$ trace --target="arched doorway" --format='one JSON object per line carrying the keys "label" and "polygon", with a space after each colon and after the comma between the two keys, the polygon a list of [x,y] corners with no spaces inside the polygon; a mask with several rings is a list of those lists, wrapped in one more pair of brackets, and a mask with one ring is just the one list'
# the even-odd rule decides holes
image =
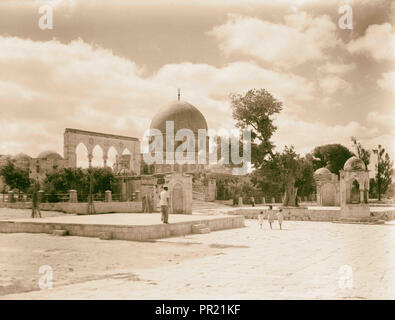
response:
{"label": "arched doorway", "polygon": [[183,210],[183,189],[181,184],[177,183],[174,187],[173,189],[172,196],[172,203],[173,213],[178,214],[176,213],[180,214],[184,213]]}
{"label": "arched doorway", "polygon": [[360,195],[359,184],[357,180],[354,180],[351,186],[350,202],[353,203],[360,203]]}

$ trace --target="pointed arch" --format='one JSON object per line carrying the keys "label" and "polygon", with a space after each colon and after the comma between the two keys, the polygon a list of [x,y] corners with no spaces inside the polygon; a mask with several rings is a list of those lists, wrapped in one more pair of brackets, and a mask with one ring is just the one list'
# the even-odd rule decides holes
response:
{"label": "pointed arch", "polygon": [[118,155],[118,153],[115,147],[113,146],[111,146],[108,150],[107,157],[108,155],[107,162],[107,166],[111,168],[113,168],[115,163],[116,163],[116,159]]}
{"label": "pointed arch", "polygon": [[104,154],[103,149],[100,145],[96,144],[92,150],[92,157],[93,155],[92,162],[92,167],[103,167],[103,156]]}
{"label": "pointed arch", "polygon": [[84,143],[83,142],[79,142],[76,147],[75,151],[76,157],[76,165],[77,167],[88,168],[89,164],[88,155],[88,149]]}

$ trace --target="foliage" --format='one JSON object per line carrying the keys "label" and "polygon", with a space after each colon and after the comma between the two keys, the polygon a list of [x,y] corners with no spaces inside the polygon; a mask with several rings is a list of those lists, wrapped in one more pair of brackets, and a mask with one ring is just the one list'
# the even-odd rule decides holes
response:
{"label": "foliage", "polygon": [[8,161],[7,164],[0,168],[0,174],[3,178],[4,182],[11,190],[16,189],[20,190],[18,191],[26,192],[30,186],[29,172],[20,168],[16,167],[11,161]]}
{"label": "foliage", "polygon": [[357,142],[356,138],[355,137],[351,137],[351,139],[353,143],[353,145],[357,153],[358,158],[360,158],[364,163],[366,167],[367,168],[370,162],[370,158],[371,152],[368,150],[362,147],[361,143]]}
{"label": "foliage", "polygon": [[349,149],[344,146],[340,144],[326,144],[328,145],[319,146],[314,149],[312,153],[313,159],[312,158],[313,169],[316,170],[320,168],[325,167],[330,171],[338,175],[340,170],[343,169],[345,163],[348,159],[354,155]]}
{"label": "foliage", "polygon": [[92,192],[95,194],[99,193],[103,194],[107,190],[113,191],[115,178],[110,168],[93,168],[89,169],[75,168],[62,168],[47,174],[44,183],[44,191],[47,196],[47,201],[52,202],[56,202],[60,200],[61,195],[69,192],[69,190],[77,190],[78,201],[85,201],[89,193],[90,185],[90,174],[92,174],[93,184],[93,188]]}
{"label": "foliage", "polygon": [[315,190],[315,184],[313,176],[313,166],[309,158],[301,158],[294,150],[294,146],[288,147],[286,145],[282,153],[276,152],[271,159],[266,160],[259,170],[254,171],[252,175],[252,180],[264,193],[266,197],[275,197],[281,194],[285,193],[284,205],[296,205],[296,196],[308,196]]}
{"label": "foliage", "polygon": [[375,179],[376,190],[379,202],[381,200],[381,196],[387,192],[392,182],[393,167],[393,163],[390,158],[388,153],[386,153],[384,148],[380,144],[377,149],[372,150],[377,154],[378,161],[375,167],[377,172]]}
{"label": "foliage", "polygon": [[270,140],[277,127],[273,123],[272,116],[282,110],[282,103],[274,98],[269,92],[264,89],[251,89],[244,95],[234,93],[230,95],[233,118],[237,121],[236,126],[241,129],[250,129],[252,142],[251,147],[251,161],[255,168],[259,168],[267,155],[272,155],[273,144]]}

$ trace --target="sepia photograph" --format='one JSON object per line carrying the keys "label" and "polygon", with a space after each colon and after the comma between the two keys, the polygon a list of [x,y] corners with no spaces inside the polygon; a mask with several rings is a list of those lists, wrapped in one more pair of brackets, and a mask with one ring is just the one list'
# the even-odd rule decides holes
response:
{"label": "sepia photograph", "polygon": [[395,292],[395,72],[395,1],[389,0],[0,0],[0,300],[104,300],[151,301],[150,308],[140,305],[147,319],[182,318],[208,319],[212,314],[243,320],[248,309],[242,301],[303,300],[395,300]]}

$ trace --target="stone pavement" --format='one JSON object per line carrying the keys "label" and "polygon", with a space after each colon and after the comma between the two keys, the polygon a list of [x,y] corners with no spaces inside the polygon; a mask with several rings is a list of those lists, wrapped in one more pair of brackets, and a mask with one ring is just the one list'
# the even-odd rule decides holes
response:
{"label": "stone pavement", "polygon": [[[202,235],[196,235],[160,240],[164,244],[174,243],[179,246],[188,246],[195,244],[221,249],[217,254],[173,263],[164,262],[163,266],[136,271],[139,281],[122,278],[116,278],[97,280],[40,291],[5,296],[1,299],[158,299],[395,299],[395,225],[354,225],[317,222],[284,221],[284,230],[280,231],[275,223],[275,230],[270,230],[267,223],[261,231],[255,221],[246,220],[247,228],[220,231]],[[118,241],[113,241],[115,248]]]}

